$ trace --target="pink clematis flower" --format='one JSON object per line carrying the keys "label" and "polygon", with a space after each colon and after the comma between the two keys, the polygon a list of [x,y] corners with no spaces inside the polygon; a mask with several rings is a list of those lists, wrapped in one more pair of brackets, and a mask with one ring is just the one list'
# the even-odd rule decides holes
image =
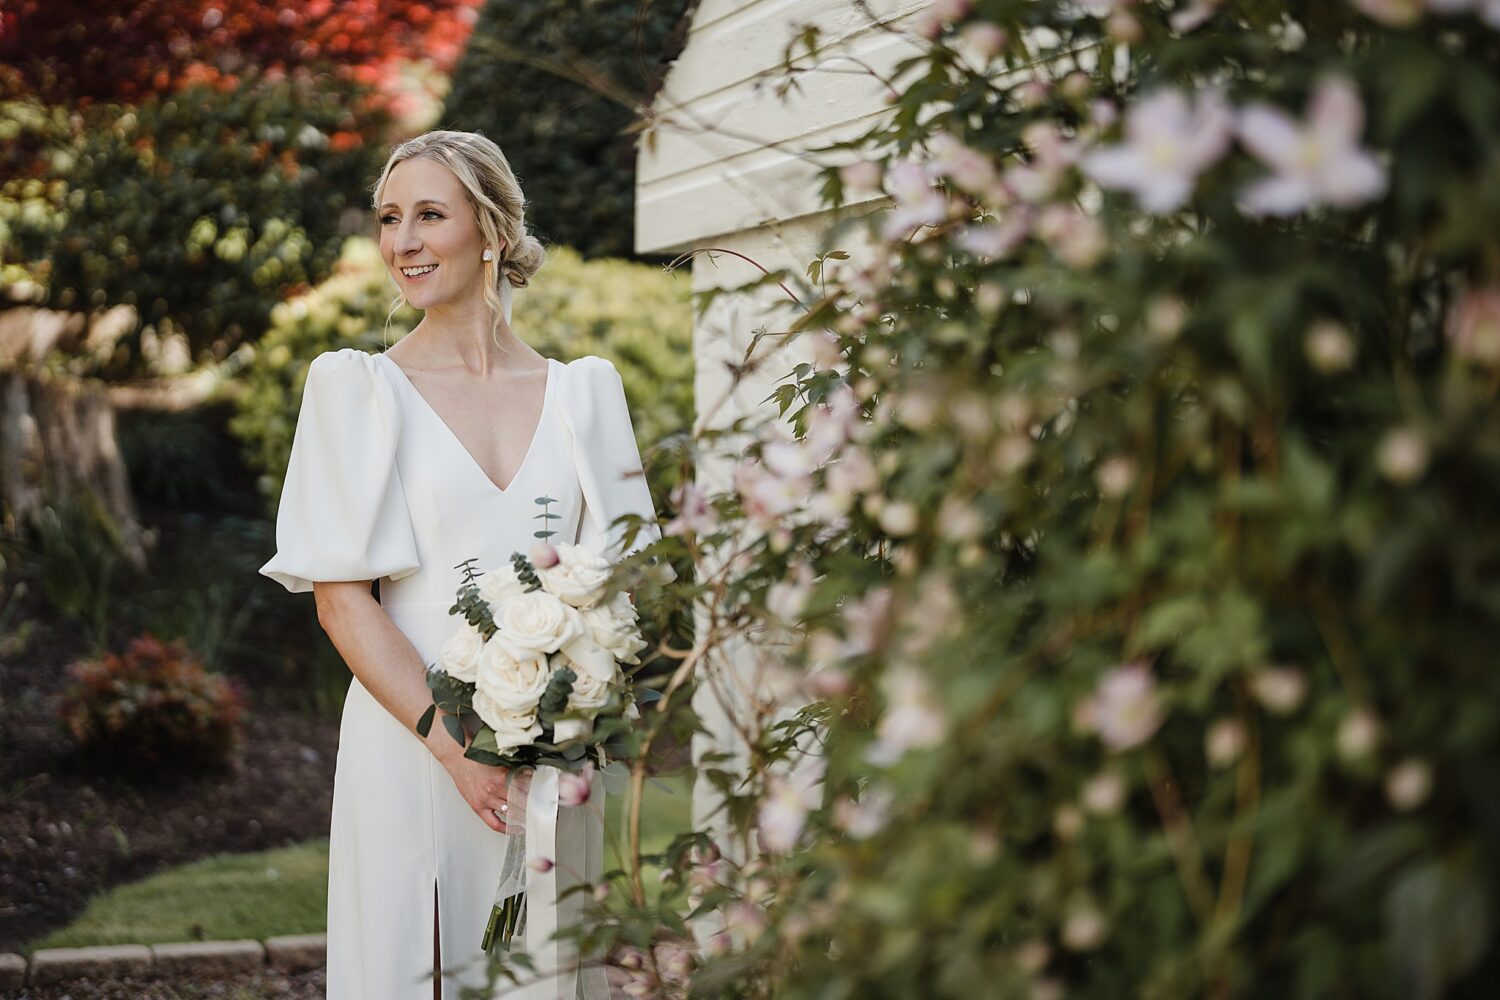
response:
{"label": "pink clematis flower", "polygon": [[1018,209],[1009,213],[1004,221],[993,221],[965,226],[954,239],[957,245],[977,257],[996,260],[1005,258],[1021,245],[1030,232],[1032,221],[1030,212]]}
{"label": "pink clematis flower", "polygon": [[1250,185],[1242,194],[1242,209],[1253,215],[1290,215],[1321,203],[1348,208],[1380,196],[1388,183],[1385,169],[1370,152],[1357,145],[1364,123],[1364,108],[1354,83],[1342,77],[1326,77],[1318,86],[1309,103],[1306,123],[1299,123],[1278,108],[1262,103],[1251,104],[1241,111],[1238,128],[1241,141],[1249,151],[1273,169],[1273,175]]}
{"label": "pink clematis flower", "polygon": [[784,476],[773,473],[756,461],[742,461],[733,472],[735,487],[741,496],[746,515],[756,527],[766,530],[775,529],[781,517],[801,508],[812,488],[810,476]]}
{"label": "pink clematis flower", "polygon": [[674,490],[672,499],[678,510],[678,515],[664,528],[664,533],[670,536],[708,533],[718,525],[717,513],[704,492],[695,482],[684,482]]}
{"label": "pink clematis flower", "polygon": [[1033,205],[1042,204],[1051,198],[1064,174],[1077,163],[1082,147],[1082,140],[1066,138],[1056,125],[1049,122],[1035,122],[1025,128],[1022,137],[1028,156],[1027,160],[1010,166],[1005,172],[1003,178],[1004,189],[1021,202]]}
{"label": "pink clematis flower", "polygon": [[991,157],[968,146],[949,132],[937,132],[931,137],[930,144],[933,154],[932,168],[935,173],[947,176],[961,189],[977,198],[988,201],[998,201],[1001,195],[999,174]]}
{"label": "pink clematis flower", "polygon": [[947,212],[947,202],[943,194],[934,187],[927,168],[920,163],[909,159],[896,162],[888,168],[885,178],[887,190],[895,202],[895,208],[885,220],[882,231],[885,239],[895,239],[905,236],[914,226],[933,225],[943,220]]}
{"label": "pink clematis flower", "polygon": [[1130,749],[1146,742],[1160,726],[1163,720],[1163,711],[1150,668],[1146,663],[1137,661],[1112,668],[1101,678],[1093,695],[1079,706],[1076,719],[1083,729],[1096,732],[1107,748],[1117,752]]}
{"label": "pink clematis flower", "polygon": [[1500,288],[1488,287],[1465,291],[1448,319],[1447,336],[1456,354],[1464,359],[1495,367],[1500,367]]}
{"label": "pink clematis flower", "polygon": [[1221,158],[1230,146],[1234,117],[1217,90],[1200,93],[1192,104],[1180,90],[1160,90],[1145,97],[1127,113],[1124,144],[1100,148],[1084,156],[1080,168],[1102,187],[1132,191],[1148,212],[1169,212],[1181,206],[1193,193],[1198,176]]}
{"label": "pink clematis flower", "polygon": [[926,678],[911,666],[901,665],[889,669],[881,681],[888,706],[876,728],[876,740],[867,750],[865,758],[878,767],[893,766],[911,750],[940,746],[949,731],[949,719]]}
{"label": "pink clematis flower", "polygon": [[823,758],[810,758],[790,775],[775,775],[767,779],[767,794],[761,801],[758,813],[759,839],[765,850],[783,854],[794,849],[805,827],[808,813],[820,805],[823,797],[823,784],[826,762]]}

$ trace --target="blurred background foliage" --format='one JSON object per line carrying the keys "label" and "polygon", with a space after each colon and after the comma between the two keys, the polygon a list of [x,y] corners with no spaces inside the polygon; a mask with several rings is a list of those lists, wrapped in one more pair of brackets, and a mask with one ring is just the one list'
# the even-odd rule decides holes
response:
{"label": "blurred background foliage", "polygon": [[675,58],[686,38],[687,12],[697,5],[686,0],[595,0],[582,9],[568,0],[509,0],[486,4],[456,71],[440,120],[469,130],[478,130],[500,142],[525,191],[532,228],[545,243],[564,243],[587,257],[631,257],[634,253],[635,108],[648,104],[660,84],[667,62]]}
{"label": "blurred background foliage", "polygon": [[80,372],[117,380],[149,370],[140,342],[143,329],[184,336],[191,362],[221,361],[241,342],[259,334],[277,300],[326,276],[339,252],[347,228],[367,215],[365,187],[383,162],[383,152],[355,130],[382,128],[378,121],[356,122],[348,107],[359,89],[316,79],[283,81],[224,92],[201,85],[133,106],[99,105],[64,115],[23,99],[19,143],[35,139],[42,151],[30,171],[11,176],[0,190],[0,218],[6,219],[7,275],[35,282],[28,303],[58,310],[92,310],[122,304],[134,307],[138,321],[101,357],[78,357]]}
{"label": "blurred background foliage", "polygon": [[68,311],[130,305],[137,319],[102,358],[77,359],[77,368],[115,380],[144,372],[140,335],[184,336],[193,361],[220,361],[240,342],[260,335],[270,306],[288,293],[323,279],[337,258],[341,237],[364,221],[366,192],[403,117],[423,111],[414,84],[422,75],[449,71],[473,25],[478,0],[320,2],[291,7],[238,0],[226,3],[128,0],[101,14],[91,3],[30,1],[7,5],[0,17],[0,162],[6,167],[0,193],[4,277],[12,300]]}
{"label": "blurred background foliage", "polygon": [[379,91],[378,104],[401,97],[400,81],[407,62],[420,57],[440,73],[450,73],[472,29],[481,0],[317,0],[296,4],[263,3],[258,0],[115,0],[104,10],[82,0],[13,0],[0,11],[0,56],[7,90],[34,95],[44,103],[86,106],[94,102],[134,104],[196,82],[231,91],[243,85],[239,74],[246,69],[280,75],[311,70],[322,76],[365,84]]}

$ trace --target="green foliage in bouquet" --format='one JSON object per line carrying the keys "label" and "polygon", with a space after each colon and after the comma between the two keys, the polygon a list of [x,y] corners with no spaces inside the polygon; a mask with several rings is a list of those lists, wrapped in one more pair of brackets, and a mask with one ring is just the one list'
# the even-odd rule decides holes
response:
{"label": "green foliage in bouquet", "polygon": [[[650,995],[748,997],[1487,996],[1500,973],[1500,824],[1492,765],[1500,756],[1500,676],[1491,667],[1500,608],[1500,240],[1500,32],[1477,4],[1140,1],[1132,4],[983,0],[936,4],[914,16],[892,114],[846,145],[856,162],[824,175],[825,201],[889,194],[868,220],[874,249],[822,255],[800,283],[807,357],[773,399],[813,459],[807,472],[781,447],[752,447],[730,492],[710,499],[719,523],[665,540],[663,549],[712,555],[696,681],[737,707],[733,653],[784,637],[792,675],[732,718],[743,744],[701,758],[705,785],[725,801],[716,845],[683,837],[654,906],[635,875],[590,932],[646,951],[632,975]],[[674,968],[650,949],[685,913],[713,911],[708,945]],[[811,27],[787,49],[789,79],[830,56]]]}
{"label": "green foliage in bouquet", "polygon": [[494,634],[496,628],[489,605],[480,596],[478,587],[474,581],[478,577],[473,568],[476,558],[470,558],[459,565],[465,577],[459,588],[456,602],[449,610],[450,615],[460,615],[487,640]]}
{"label": "green foliage in bouquet", "polygon": [[[566,665],[553,669],[535,707],[535,721],[541,730],[533,742],[517,747],[501,748],[495,734],[473,707],[478,684],[457,679],[436,663],[427,667],[427,683],[434,700],[419,719],[415,730],[425,739],[439,711],[449,735],[465,749],[465,756],[490,765],[513,767],[550,765],[569,771],[579,771],[595,748],[608,742],[607,753],[625,748],[618,736],[631,728],[623,716],[625,692],[611,691],[603,706],[588,715],[598,724],[590,736],[557,742],[555,734],[559,721],[584,717],[584,713],[568,708],[578,674]],[[482,576],[476,569],[477,558],[470,558],[457,565],[462,577],[450,615],[459,615],[476,630],[481,641],[489,642],[498,630],[491,607],[481,592]],[[522,552],[512,552],[510,563],[517,580],[524,584],[523,594],[539,590],[544,586],[533,562]],[[556,498],[544,495],[534,498],[544,523],[559,517],[549,511]],[[545,528],[533,533],[543,541],[556,532]]]}
{"label": "green foliage in bouquet", "polygon": [[564,667],[554,672],[539,703],[538,714],[546,730],[551,730],[555,721],[567,710],[567,704],[577,677],[576,673],[570,668]]}
{"label": "green foliage in bouquet", "polygon": [[207,672],[181,641],[165,643],[146,632],[131,640],[123,654],[107,653],[98,659],[81,660],[68,667],[72,683],[61,695],[58,708],[60,719],[93,769],[121,772],[141,777],[160,774],[188,774],[225,765],[240,742],[244,693],[235,681]]}

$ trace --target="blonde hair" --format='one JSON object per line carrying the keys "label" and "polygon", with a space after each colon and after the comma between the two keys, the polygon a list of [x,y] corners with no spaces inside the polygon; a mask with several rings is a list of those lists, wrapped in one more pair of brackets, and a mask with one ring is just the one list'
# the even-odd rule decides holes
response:
{"label": "blonde hair", "polygon": [[[476,131],[432,130],[402,142],[393,150],[372,190],[372,207],[378,212],[384,185],[395,166],[409,159],[426,158],[448,167],[462,184],[485,243],[495,250],[495,260],[486,262],[483,296],[493,315],[492,338],[497,334],[503,313],[501,290],[502,275],[515,287],[525,287],[544,262],[545,249],[541,242],[526,230],[524,195],[506,156],[494,142]],[[385,322],[388,330],[391,317],[406,301],[399,288]]]}

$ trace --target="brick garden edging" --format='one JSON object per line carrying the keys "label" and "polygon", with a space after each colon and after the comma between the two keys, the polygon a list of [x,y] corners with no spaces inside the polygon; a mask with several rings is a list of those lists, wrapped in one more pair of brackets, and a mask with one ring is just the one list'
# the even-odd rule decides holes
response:
{"label": "brick garden edging", "polygon": [[268,965],[277,971],[293,973],[318,968],[326,963],[326,937],[325,933],[271,937],[264,940],[205,941],[151,945],[124,945],[36,950],[28,962],[23,954],[0,954],[0,990],[18,989],[26,985],[45,985],[87,976],[96,978],[157,973],[165,975],[216,975],[252,972]]}

